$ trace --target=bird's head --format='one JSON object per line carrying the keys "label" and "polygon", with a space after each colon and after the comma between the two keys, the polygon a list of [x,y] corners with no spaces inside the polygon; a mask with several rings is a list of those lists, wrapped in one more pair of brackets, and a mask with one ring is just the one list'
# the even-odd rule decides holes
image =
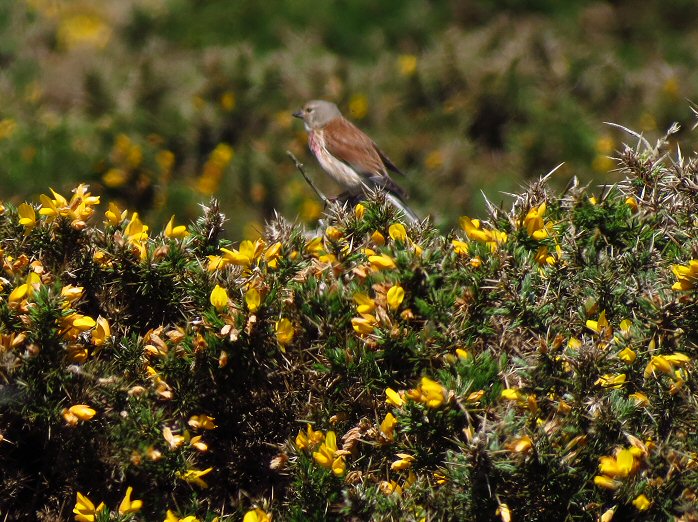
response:
{"label": "bird's head", "polygon": [[334,119],[342,116],[339,110],[335,103],[322,100],[313,100],[308,102],[298,111],[293,113],[293,116],[303,120],[305,127],[308,131],[322,128],[328,123]]}

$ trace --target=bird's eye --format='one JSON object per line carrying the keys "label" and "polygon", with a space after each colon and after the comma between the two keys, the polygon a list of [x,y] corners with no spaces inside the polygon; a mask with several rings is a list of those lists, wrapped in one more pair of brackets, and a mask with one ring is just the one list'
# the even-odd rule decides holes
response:
{"label": "bird's eye", "polygon": [[310,113],[314,110],[312,108],[308,107],[307,109],[306,107],[306,112],[309,113]]}

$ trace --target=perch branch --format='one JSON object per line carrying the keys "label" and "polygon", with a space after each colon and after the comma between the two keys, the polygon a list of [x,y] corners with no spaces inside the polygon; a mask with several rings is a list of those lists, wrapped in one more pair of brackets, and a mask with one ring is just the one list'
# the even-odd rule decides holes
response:
{"label": "perch branch", "polygon": [[287,150],[286,152],[289,157],[294,161],[296,167],[310,186],[321,200],[323,201],[325,205],[329,205],[330,201],[317,187],[314,183],[307,175],[304,169],[304,165],[297,159],[293,153]]}

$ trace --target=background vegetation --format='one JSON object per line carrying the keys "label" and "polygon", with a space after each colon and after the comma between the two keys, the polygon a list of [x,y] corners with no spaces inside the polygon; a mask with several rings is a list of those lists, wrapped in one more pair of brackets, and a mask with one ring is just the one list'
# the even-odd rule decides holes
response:
{"label": "background vegetation", "polygon": [[256,237],[274,210],[312,224],[322,209],[285,154],[288,149],[305,161],[317,179],[325,177],[308,154],[302,125],[289,114],[310,97],[331,99],[376,140],[408,175],[404,182],[420,215],[432,215],[448,229],[462,213],[484,210],[480,189],[498,201],[501,191],[516,192],[527,179],[542,175],[563,161],[552,182],[563,187],[572,176],[604,183],[617,181],[608,158],[625,138],[603,123],[610,120],[659,137],[674,122],[690,122],[685,98],[694,99],[698,84],[696,12],[691,1],[644,1],[641,9],[633,2],[568,1],[385,1],[272,3],[175,0],[129,0],[114,2],[24,0],[0,5],[1,49],[0,197],[18,202],[51,186],[65,192],[81,181],[163,226],[174,211],[187,221],[198,215],[198,204],[214,193],[231,220],[228,226],[232,236]]}

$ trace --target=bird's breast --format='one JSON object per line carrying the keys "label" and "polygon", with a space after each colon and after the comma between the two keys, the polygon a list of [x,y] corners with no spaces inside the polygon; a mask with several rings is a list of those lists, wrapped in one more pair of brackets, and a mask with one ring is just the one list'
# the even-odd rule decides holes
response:
{"label": "bird's breast", "polygon": [[344,188],[353,191],[361,189],[362,185],[362,177],[352,168],[346,163],[335,157],[327,150],[324,137],[322,130],[314,130],[309,132],[308,137],[310,150],[315,156],[323,169],[339,184]]}

